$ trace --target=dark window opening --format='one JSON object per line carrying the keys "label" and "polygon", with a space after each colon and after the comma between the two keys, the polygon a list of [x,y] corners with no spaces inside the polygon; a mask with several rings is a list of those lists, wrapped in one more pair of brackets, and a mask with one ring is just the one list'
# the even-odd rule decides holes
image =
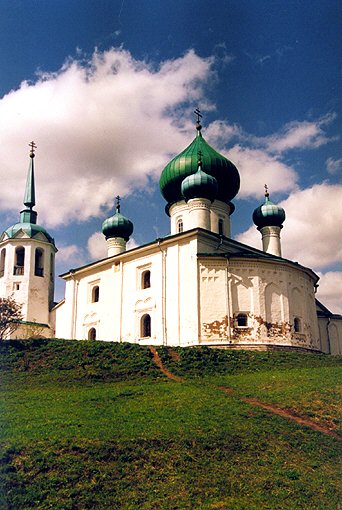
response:
{"label": "dark window opening", "polygon": [[35,251],[35,269],[34,273],[36,277],[37,276],[43,277],[44,273],[44,253],[42,249],[38,248]]}
{"label": "dark window opening", "polygon": [[151,286],[151,273],[149,270],[142,272],[142,279],[141,283],[142,289],[150,288]]}
{"label": "dark window opening", "polygon": [[183,231],[183,220],[181,219],[179,219],[177,223],[177,233],[182,233]]}
{"label": "dark window opening", "polygon": [[219,235],[224,235],[224,231],[223,226],[224,224],[223,219],[219,219],[218,222],[218,231]]}
{"label": "dark window opening", "polygon": [[294,331],[298,333],[299,332],[301,331],[301,323],[300,319],[296,317],[295,319],[294,317]]}
{"label": "dark window opening", "polygon": [[92,302],[98,302],[99,300],[99,286],[94,286],[92,290]]}
{"label": "dark window opening", "polygon": [[0,277],[2,277],[4,276],[5,268],[6,250],[5,247],[3,250],[2,248],[0,259]]}
{"label": "dark window opening", "polygon": [[91,328],[88,333],[88,340],[96,340],[96,330],[95,328]]}
{"label": "dark window opening", "polygon": [[151,337],[151,318],[149,314],[146,314],[142,316],[141,321],[141,337]]}
{"label": "dark window opening", "polygon": [[239,314],[238,314],[236,319],[237,321],[237,326],[240,327],[247,327],[248,317],[247,319],[247,314],[243,313]]}
{"label": "dark window opening", "polygon": [[15,262],[13,274],[16,275],[23,275],[24,273],[25,250],[25,248],[23,247],[17,247],[15,251]]}

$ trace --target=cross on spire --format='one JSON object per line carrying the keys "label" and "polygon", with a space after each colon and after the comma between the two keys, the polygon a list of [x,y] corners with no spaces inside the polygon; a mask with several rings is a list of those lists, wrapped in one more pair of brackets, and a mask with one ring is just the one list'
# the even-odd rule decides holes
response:
{"label": "cross on spire", "polygon": [[264,185],[265,191],[265,196],[268,197],[269,195],[268,188],[267,184]]}
{"label": "cross on spire", "polygon": [[31,146],[30,153],[30,157],[33,158],[35,157],[35,150],[37,147],[35,143],[36,142],[31,141],[29,144],[30,148]]}
{"label": "cross on spire", "polygon": [[200,119],[202,118],[202,114],[200,112],[199,108],[196,108],[195,112],[194,110],[194,113],[197,117],[196,122],[199,123],[200,123]]}
{"label": "cross on spire", "polygon": [[120,212],[120,201],[121,199],[119,195],[117,195],[116,198],[116,208],[117,212]]}

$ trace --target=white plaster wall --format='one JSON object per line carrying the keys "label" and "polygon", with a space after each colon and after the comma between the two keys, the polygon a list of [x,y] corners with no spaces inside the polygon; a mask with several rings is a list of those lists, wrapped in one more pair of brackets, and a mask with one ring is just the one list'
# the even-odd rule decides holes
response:
{"label": "white plaster wall", "polygon": [[[273,344],[278,345],[320,350],[320,345],[317,318],[314,312],[314,290],[313,283],[308,275],[302,270],[271,262],[242,260],[229,260],[228,265],[228,276],[223,269],[225,261],[218,259],[205,259],[200,261],[201,284],[201,329],[203,342],[230,342],[237,345]],[[236,317],[239,312],[248,314],[248,323],[246,327],[237,327]],[[300,333],[295,333],[293,327],[293,317],[300,317],[302,327]],[[293,301],[293,295],[297,292],[297,298]],[[229,305],[229,315],[227,311],[227,301]],[[230,332],[227,324],[231,325]]]}
{"label": "white plaster wall", "polygon": [[[22,304],[22,312],[24,320],[46,324],[49,324],[50,318],[50,314],[49,310],[52,302],[54,284],[53,280],[54,272],[52,269],[52,279],[50,268],[51,254],[54,265],[54,259],[55,249],[53,245],[44,241],[43,239],[31,239],[25,236],[5,241],[1,245],[0,250],[6,247],[6,254],[5,271],[4,276],[0,278],[0,293],[1,297],[12,296],[18,303]],[[24,275],[14,275],[13,271],[15,260],[15,249],[21,245],[25,250]],[[34,275],[35,263],[35,250],[38,248],[42,249],[44,254],[44,271],[42,277]],[[16,289],[16,283],[20,286],[19,290]]]}
{"label": "white plaster wall", "polygon": [[321,317],[318,320],[319,329],[321,341],[321,350],[327,354],[338,355],[342,355],[342,319]]}

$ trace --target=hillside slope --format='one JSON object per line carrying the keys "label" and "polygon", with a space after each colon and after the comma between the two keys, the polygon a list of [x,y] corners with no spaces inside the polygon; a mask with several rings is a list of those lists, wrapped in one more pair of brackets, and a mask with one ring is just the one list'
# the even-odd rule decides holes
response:
{"label": "hillside slope", "polygon": [[158,349],[161,360],[171,372],[183,378],[183,382],[170,381],[155,364],[149,348],[128,344],[50,340],[4,342],[0,344],[2,410],[0,415],[1,435],[1,509],[185,509],[337,509],[340,505],[338,460],[341,453],[341,441],[324,433],[315,431],[249,403],[250,398],[274,405],[322,425],[336,434],[339,430],[340,395],[337,384],[341,377],[341,358],[306,354],[235,352],[206,349]]}

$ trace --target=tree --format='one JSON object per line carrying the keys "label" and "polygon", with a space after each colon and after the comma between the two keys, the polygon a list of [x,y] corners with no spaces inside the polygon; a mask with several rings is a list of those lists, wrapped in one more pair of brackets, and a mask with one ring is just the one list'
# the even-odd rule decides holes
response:
{"label": "tree", "polygon": [[6,339],[20,326],[20,322],[22,319],[22,306],[15,301],[11,296],[6,298],[0,298],[0,340]]}

